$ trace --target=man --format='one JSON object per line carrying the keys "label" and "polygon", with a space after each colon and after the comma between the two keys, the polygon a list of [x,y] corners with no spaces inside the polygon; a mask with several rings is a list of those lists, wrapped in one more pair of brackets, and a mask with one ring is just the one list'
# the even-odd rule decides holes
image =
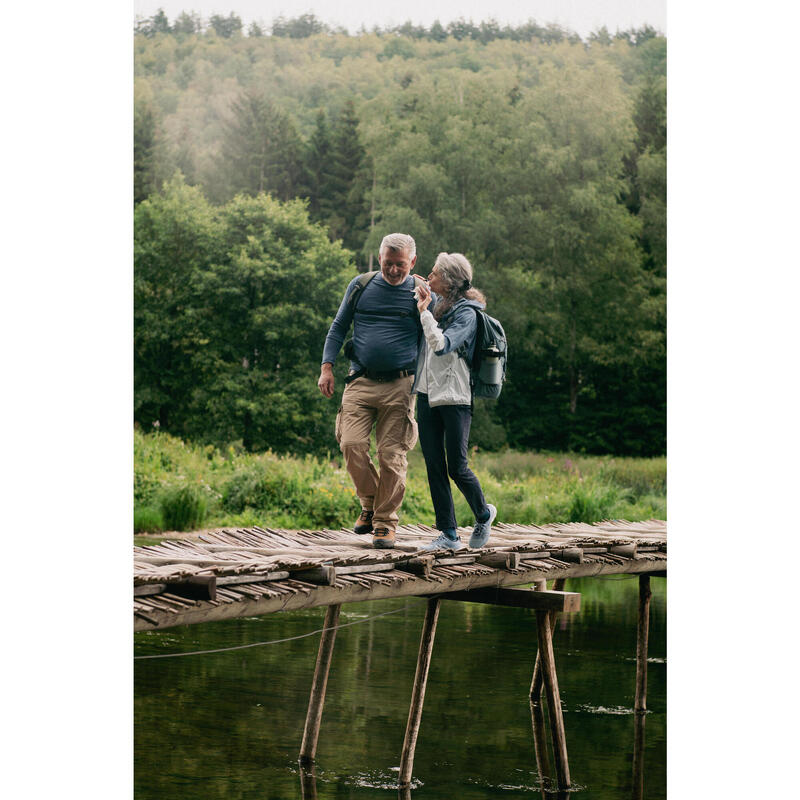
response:
{"label": "man", "polygon": [[[416,262],[415,240],[407,234],[394,233],[383,238],[379,253],[380,270],[363,286],[364,276],[358,276],[351,281],[326,338],[318,386],[324,396],[330,398],[334,391],[333,365],[349,327],[353,323],[353,339],[345,347],[345,353],[350,359],[350,369],[336,422],[336,437],[363,509],[353,530],[359,534],[372,534],[375,548],[393,548],[406,481],[407,453],[417,441],[417,426],[414,416],[414,398],[411,394],[420,336],[419,319],[414,296],[415,278],[410,273]],[[379,471],[369,456],[370,435],[375,425]]]}

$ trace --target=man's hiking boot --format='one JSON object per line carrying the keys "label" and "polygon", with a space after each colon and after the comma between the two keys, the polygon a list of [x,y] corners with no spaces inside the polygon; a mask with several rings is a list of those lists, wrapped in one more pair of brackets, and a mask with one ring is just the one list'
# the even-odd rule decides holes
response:
{"label": "man's hiking boot", "polygon": [[354,528],[354,533],[361,535],[368,534],[373,531],[373,526],[372,521],[374,512],[371,510],[362,509]]}
{"label": "man's hiking boot", "polygon": [[373,536],[373,547],[380,549],[389,549],[394,547],[395,541],[395,532],[385,527],[379,527],[374,529]]}

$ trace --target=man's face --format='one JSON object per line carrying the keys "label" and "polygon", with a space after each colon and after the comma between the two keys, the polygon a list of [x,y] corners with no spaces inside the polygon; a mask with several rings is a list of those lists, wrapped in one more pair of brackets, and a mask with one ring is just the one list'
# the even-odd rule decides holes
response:
{"label": "man's face", "polygon": [[410,258],[408,250],[395,250],[387,248],[380,255],[381,272],[385,280],[392,285],[399,285],[405,281],[408,276],[416,261],[416,255]]}

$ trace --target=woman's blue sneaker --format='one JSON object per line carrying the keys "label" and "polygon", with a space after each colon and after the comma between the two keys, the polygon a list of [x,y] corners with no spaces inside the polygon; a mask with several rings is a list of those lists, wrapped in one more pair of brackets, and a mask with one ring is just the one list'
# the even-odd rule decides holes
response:
{"label": "woman's blue sneaker", "polygon": [[420,549],[427,550],[447,549],[454,550],[458,550],[463,548],[466,546],[458,539],[460,538],[452,539],[442,532],[438,537],[431,542],[422,546]]}
{"label": "woman's blue sneaker", "polygon": [[488,507],[490,514],[489,519],[485,522],[476,522],[471,536],[469,542],[469,548],[478,549],[483,547],[487,544],[491,531],[491,526],[497,514],[497,508],[493,505],[488,503]]}

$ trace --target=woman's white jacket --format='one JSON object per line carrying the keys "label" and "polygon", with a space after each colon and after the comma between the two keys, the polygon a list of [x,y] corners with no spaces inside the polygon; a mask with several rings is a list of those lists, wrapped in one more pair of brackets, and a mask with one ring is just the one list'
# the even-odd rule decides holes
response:
{"label": "woman's white jacket", "polygon": [[468,362],[458,354],[461,350],[472,360],[477,329],[477,316],[474,309],[484,309],[483,304],[473,300],[462,299],[457,301],[438,323],[428,309],[420,315],[424,341],[420,344],[414,384],[411,392],[426,392],[430,407],[445,405],[469,405],[473,402]]}

